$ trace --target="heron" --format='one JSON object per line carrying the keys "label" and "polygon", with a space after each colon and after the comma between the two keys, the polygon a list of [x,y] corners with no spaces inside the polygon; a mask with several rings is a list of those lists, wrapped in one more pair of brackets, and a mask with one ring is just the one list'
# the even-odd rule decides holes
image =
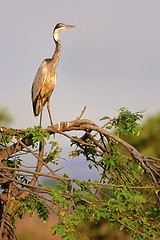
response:
{"label": "heron", "polygon": [[46,59],[42,62],[35,76],[32,87],[31,92],[31,96],[33,107],[33,112],[35,117],[37,117],[40,113],[40,125],[41,127],[42,115],[43,108],[47,103],[47,108],[50,120],[51,125],[53,125],[50,109],[50,98],[53,91],[55,87],[57,80],[57,73],[56,69],[60,58],[61,48],[61,43],[59,39],[59,32],[68,29],[75,27],[75,26],[70,25],[66,25],[62,23],[58,23],[55,27],[53,31],[53,38],[55,42],[56,46],[54,53],[52,58]]}

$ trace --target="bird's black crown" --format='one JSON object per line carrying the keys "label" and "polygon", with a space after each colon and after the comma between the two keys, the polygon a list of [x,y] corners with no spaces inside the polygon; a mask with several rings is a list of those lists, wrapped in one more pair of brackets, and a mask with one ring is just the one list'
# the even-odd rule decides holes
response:
{"label": "bird's black crown", "polygon": [[65,26],[65,24],[61,23],[58,23],[58,25],[57,23],[55,27],[54,30]]}

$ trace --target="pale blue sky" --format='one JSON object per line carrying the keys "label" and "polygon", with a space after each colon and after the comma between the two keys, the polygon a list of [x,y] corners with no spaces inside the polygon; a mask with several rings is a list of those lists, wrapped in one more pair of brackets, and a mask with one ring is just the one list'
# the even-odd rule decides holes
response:
{"label": "pale blue sky", "polygon": [[[99,123],[99,119],[105,115],[113,116],[117,114],[116,110],[123,106],[127,107],[133,111],[137,111],[147,108],[146,115],[155,113],[160,110],[160,29],[160,1],[138,0],[114,0],[87,1],[63,0],[34,0],[20,1],[22,0],[4,1],[0,0],[0,65],[1,81],[0,94],[1,98],[0,107],[7,107],[15,119],[14,123],[11,127],[22,128],[31,127],[39,123],[39,118],[33,117],[30,95],[31,85],[37,70],[43,59],[52,56],[55,48],[52,36],[53,29],[56,23],[60,22],[77,26],[76,28],[65,31],[60,34],[60,39],[62,43],[62,53],[58,68],[57,84],[51,99],[51,110],[53,117],[53,122],[72,120],[80,114],[85,104],[87,107],[84,117]],[[49,119],[45,108],[44,113],[43,126],[47,127],[49,123]]]}

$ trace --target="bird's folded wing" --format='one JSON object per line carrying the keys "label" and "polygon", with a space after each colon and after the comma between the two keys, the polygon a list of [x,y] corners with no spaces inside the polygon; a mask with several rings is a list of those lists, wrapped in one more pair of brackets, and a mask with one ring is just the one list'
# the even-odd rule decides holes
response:
{"label": "bird's folded wing", "polygon": [[34,79],[32,87],[32,101],[34,102],[35,100],[41,92],[42,89],[46,79],[46,63],[47,62],[43,61],[38,70]]}

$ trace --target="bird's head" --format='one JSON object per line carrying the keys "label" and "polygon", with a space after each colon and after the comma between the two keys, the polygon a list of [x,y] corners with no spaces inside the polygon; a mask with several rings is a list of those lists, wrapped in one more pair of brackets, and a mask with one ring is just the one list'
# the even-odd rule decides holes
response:
{"label": "bird's head", "polygon": [[62,23],[58,23],[55,27],[53,33],[54,40],[57,41],[58,39],[59,32],[65,30],[75,27],[75,26],[70,25],[66,25]]}

